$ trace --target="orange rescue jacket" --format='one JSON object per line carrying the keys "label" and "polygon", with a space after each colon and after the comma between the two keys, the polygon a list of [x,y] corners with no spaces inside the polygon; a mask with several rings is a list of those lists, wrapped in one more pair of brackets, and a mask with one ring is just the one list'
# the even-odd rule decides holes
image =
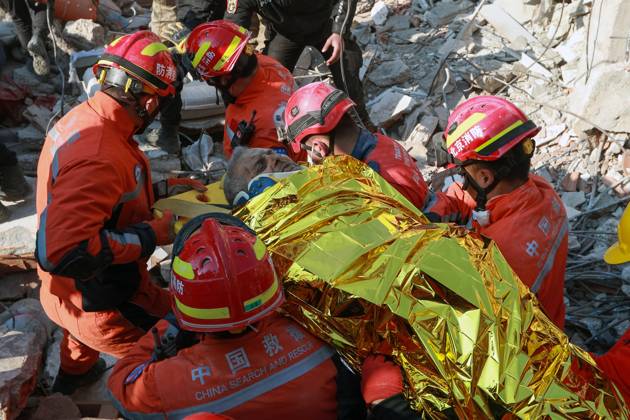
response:
{"label": "orange rescue jacket", "polygon": [[253,136],[249,142],[248,147],[257,148],[267,148],[272,149],[278,153],[285,154],[297,161],[305,159],[305,154],[301,153],[297,157],[290,148],[279,142],[277,128],[283,126],[283,113],[287,102],[294,90],[294,79],[289,71],[273,58],[261,54],[257,55],[258,67],[252,79],[246,88],[236,99],[234,103],[228,105],[226,109],[224,137],[223,136],[224,153],[227,158],[231,157],[232,151],[231,141],[237,131],[239,122],[249,123],[255,110],[254,122],[255,130]]}
{"label": "orange rescue jacket", "polygon": [[412,203],[419,209],[423,208],[427,194],[428,188],[421,173],[418,168],[415,161],[398,141],[379,133],[373,134],[363,128],[350,155],[365,163],[378,173]]}
{"label": "orange rescue jacket", "polygon": [[[334,351],[290,319],[275,314],[257,323],[256,330],[233,338],[216,338],[209,334],[203,336],[201,342],[178,352],[176,356],[160,361],[150,362],[154,346],[152,335],[146,334],[128,354],[117,362],[108,383],[115,405],[126,418],[149,418],[159,413],[165,418],[175,419],[199,412],[221,413],[237,419],[275,420],[280,419],[324,420],[337,418],[336,381],[337,370],[331,358]],[[156,325],[161,335],[168,327],[167,321],[163,320]]]}
{"label": "orange rescue jacket", "polygon": [[52,128],[47,136],[38,162],[37,179],[37,211],[39,222],[36,243],[39,276],[42,281],[42,300],[51,295],[70,302],[86,311],[110,310],[131,299],[138,291],[151,286],[147,273],[146,260],[155,249],[155,235],[149,226],[141,222],[152,219],[151,207],[154,201],[149,162],[132,137],[136,129],[133,120],[119,103],[105,93],[99,92],[94,97],[72,109]]}
{"label": "orange rescue jacket", "polygon": [[452,184],[447,193],[431,193],[423,212],[428,215],[435,215],[445,222],[458,222],[494,240],[507,261],[523,282],[536,294],[541,305],[548,317],[560,328],[564,328],[565,309],[564,298],[564,278],[568,248],[568,222],[565,210],[560,198],[549,183],[537,175],[530,174],[528,181],[510,193],[496,196],[488,200],[486,207],[490,215],[490,224],[481,227],[478,222],[471,217],[475,204],[468,194],[464,192],[458,184]]}

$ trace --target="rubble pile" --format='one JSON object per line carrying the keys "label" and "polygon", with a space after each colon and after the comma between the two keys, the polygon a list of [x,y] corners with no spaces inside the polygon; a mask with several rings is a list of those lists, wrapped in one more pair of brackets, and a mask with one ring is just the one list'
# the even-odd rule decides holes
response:
{"label": "rubble pile", "polygon": [[440,138],[450,110],[467,97],[486,94],[503,95],[516,103],[543,130],[536,136],[537,152],[533,163],[537,173],[552,183],[560,193],[570,219],[570,253],[566,276],[567,331],[574,342],[596,352],[605,351],[630,325],[630,277],[622,275],[621,269],[606,265],[602,259],[604,250],[616,240],[617,221],[630,198],[630,151],[626,148],[630,126],[630,111],[626,105],[630,76],[627,27],[630,23],[630,3],[619,0],[606,5],[588,0],[560,1],[547,0],[443,1],[416,0],[410,1],[381,0],[361,3],[352,31],[364,52],[364,66],[361,72],[372,120],[389,135],[400,140],[417,160],[428,180],[435,173],[433,137]]}

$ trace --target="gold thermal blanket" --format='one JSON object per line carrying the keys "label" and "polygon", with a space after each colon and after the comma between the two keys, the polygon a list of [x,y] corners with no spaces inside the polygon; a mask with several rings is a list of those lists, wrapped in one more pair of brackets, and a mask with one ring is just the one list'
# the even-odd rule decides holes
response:
{"label": "gold thermal blanket", "polygon": [[358,369],[363,358],[370,353],[388,354],[402,367],[407,385],[405,393],[412,405],[426,417],[440,418],[454,412],[459,418],[628,418],[628,411],[613,385],[601,375],[589,354],[570,344],[565,336],[542,312],[534,295],[522,284],[491,240],[449,224],[432,224],[388,183],[361,162],[348,157],[335,157],[281,181],[249,202],[236,214],[256,230],[268,247],[279,272],[283,275],[288,301],[285,307],[289,314],[315,334],[332,344]]}

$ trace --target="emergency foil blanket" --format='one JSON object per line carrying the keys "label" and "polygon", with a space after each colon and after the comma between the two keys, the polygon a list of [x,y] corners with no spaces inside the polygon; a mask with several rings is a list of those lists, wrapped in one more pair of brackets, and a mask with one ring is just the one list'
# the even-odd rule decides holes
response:
{"label": "emergency foil blanket", "polygon": [[324,163],[288,177],[248,203],[236,214],[257,231],[267,245],[279,272],[283,274],[288,301],[285,307],[289,314],[316,335],[335,346],[357,369],[367,353],[389,354],[402,367],[408,386],[404,394],[425,417],[503,418],[627,418],[629,414],[614,386],[600,374],[589,354],[570,344],[567,338],[540,310],[535,296],[522,284],[492,241],[453,225],[432,224],[388,183],[361,162],[348,157],[333,157]]}

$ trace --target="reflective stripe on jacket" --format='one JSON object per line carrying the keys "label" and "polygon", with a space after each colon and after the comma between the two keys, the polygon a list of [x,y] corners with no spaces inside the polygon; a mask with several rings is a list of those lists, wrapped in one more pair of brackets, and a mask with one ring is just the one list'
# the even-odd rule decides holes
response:
{"label": "reflective stripe on jacket", "polygon": [[130,116],[118,102],[100,91],[94,97],[72,109],[50,131],[45,141],[38,164],[37,195],[37,211],[39,222],[36,243],[36,252],[44,297],[51,294],[63,300],[68,298],[76,306],[87,311],[95,311],[111,309],[131,298],[138,289],[149,285],[145,259],[152,253],[155,246],[155,235],[143,222],[152,218],[151,209],[153,201],[149,163],[132,136],[136,128]]}
{"label": "reflective stripe on jacket", "polygon": [[[232,338],[217,338],[206,334],[200,343],[179,351],[176,356],[142,367],[151,357],[153,350],[152,334],[145,335],[128,355],[117,362],[108,384],[117,407],[127,419],[147,419],[160,418],[179,419],[197,412],[223,413],[237,419],[329,419],[337,419],[336,384],[336,368],[331,358],[333,350],[307,332],[295,322],[279,315],[272,315],[259,323],[254,331]],[[161,334],[167,327],[166,320],[156,324]],[[138,365],[144,370],[136,379]]]}

